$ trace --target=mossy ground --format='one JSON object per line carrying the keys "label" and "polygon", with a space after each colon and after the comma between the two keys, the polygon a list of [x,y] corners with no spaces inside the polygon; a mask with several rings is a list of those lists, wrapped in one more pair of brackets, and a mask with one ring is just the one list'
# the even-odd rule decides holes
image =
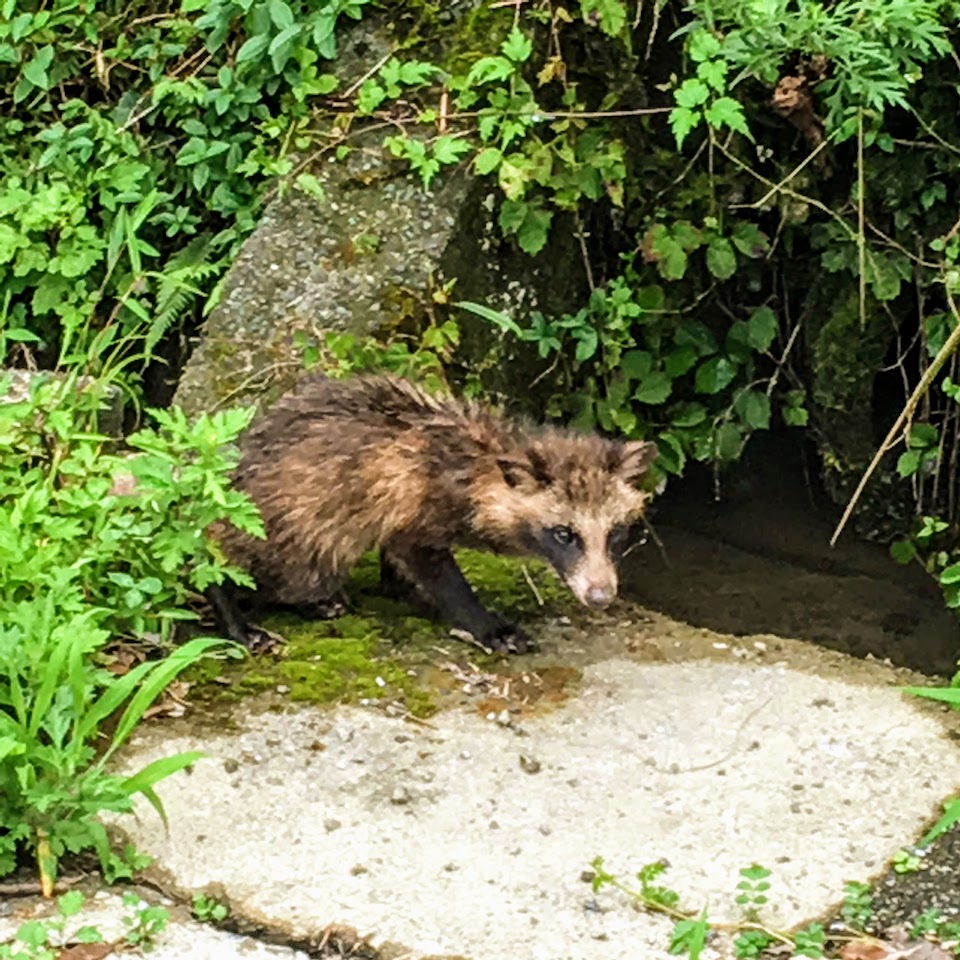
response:
{"label": "mossy ground", "polygon": [[[276,654],[247,659],[239,664],[209,661],[191,675],[197,697],[205,699],[236,699],[261,692],[278,691],[294,701],[327,704],[376,700],[396,703],[418,719],[433,714],[452,690],[440,681],[433,666],[437,660],[457,659],[468,653],[474,665],[492,673],[505,668],[505,658],[485,654],[450,637],[446,625],[427,619],[408,604],[378,595],[379,565],[374,554],[361,560],[345,588],[351,602],[351,612],[329,621],[306,621],[290,614],[273,614],[262,625],[283,636],[286,642]],[[550,570],[538,562],[514,560],[474,551],[461,551],[457,559],[484,604],[528,624],[540,617],[562,615],[572,611],[576,603]]]}

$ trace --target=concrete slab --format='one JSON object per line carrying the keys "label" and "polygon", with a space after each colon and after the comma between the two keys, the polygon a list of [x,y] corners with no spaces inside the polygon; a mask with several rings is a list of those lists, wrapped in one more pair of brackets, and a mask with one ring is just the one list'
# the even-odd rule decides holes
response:
{"label": "concrete slab", "polygon": [[[812,919],[841,898],[845,880],[866,880],[919,831],[944,798],[960,787],[960,750],[945,736],[936,712],[908,700],[891,687],[899,675],[830,653],[813,674],[807,652],[802,665],[749,663],[737,657],[742,640],[695,631],[713,650],[712,661],[641,663],[619,654],[585,667],[579,695],[555,711],[508,727],[469,712],[449,711],[418,727],[365,708],[260,712],[248,705],[235,732],[198,735],[169,725],[147,732],[127,758],[133,767],[178,750],[203,748],[212,758],[159,787],[171,824],[167,835],[150,809],[119,823],[141,849],[155,857],[167,889],[188,893],[214,883],[222,885],[235,911],[309,937],[333,922],[355,927],[395,957],[454,955],[479,960],[651,960],[667,956],[669,921],[636,912],[618,895],[603,892],[596,903],[580,874],[599,853],[612,871],[628,877],[645,864],[665,857],[672,866],[666,878],[691,909],[708,902],[713,919],[734,918],[738,869],[757,861],[773,871],[768,922],[785,926]],[[664,635],[662,620],[644,629]],[[777,641],[778,658],[789,641]]]}
{"label": "concrete slab", "polygon": [[[161,898],[150,898],[150,905],[162,904],[170,908],[170,919],[165,929],[158,935],[149,955],[153,960],[309,960],[306,953],[263,943],[251,938],[224,932],[185,917],[183,912]],[[57,946],[72,942],[77,931],[84,926],[95,926],[106,944],[122,938],[127,929],[123,919],[132,913],[120,894],[102,889],[88,897],[82,911],[66,922],[63,933],[51,942]],[[13,940],[20,925],[31,920],[49,920],[56,917],[56,907],[51,901],[23,897],[0,904],[0,944]],[[118,949],[112,956],[129,955],[129,950]]]}

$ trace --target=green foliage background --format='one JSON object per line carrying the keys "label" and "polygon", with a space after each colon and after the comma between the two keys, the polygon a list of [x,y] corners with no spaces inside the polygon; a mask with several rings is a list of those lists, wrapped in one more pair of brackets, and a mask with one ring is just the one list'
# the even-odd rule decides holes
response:
{"label": "green foliage background", "polygon": [[[327,363],[338,373],[383,366],[442,384],[468,323],[485,324],[529,355],[551,417],[660,442],[659,470],[679,475],[692,460],[717,466],[736,460],[756,431],[793,428],[816,443],[826,484],[842,501],[908,392],[935,358],[952,350],[960,276],[956,170],[960,147],[957,3],[952,0],[543,0],[452,9],[445,0],[0,0],[0,352],[7,363],[58,368],[120,384],[135,407],[151,400],[142,379],[162,359],[180,361],[182,342],[217,301],[222,278],[271,197],[296,189],[326,203],[315,164],[348,157],[360,136],[380,130],[382,151],[432,190],[452,168],[466,167],[496,188],[496,220],[513,256],[535,262],[558,229],[578,238],[589,297],[562,315],[508,315],[441,290],[427,327],[412,342],[339,336],[296,344],[306,364]],[[118,683],[102,670],[107,643],[117,636],[166,639],[191,590],[231,575],[201,532],[220,516],[256,526],[248,504],[225,485],[240,419],[211,419],[190,426],[177,410],[149,414],[160,430],[130,436],[135,476],[150,497],[125,502],[108,493],[117,458],[81,425],[82,403],[36,397],[1,416],[0,537],[5,611],[0,618],[0,875],[28,848],[48,881],[62,853],[95,845],[109,870],[121,870],[92,819],[98,809],[129,809],[130,797],[189,760],[177,759],[125,781],[107,775],[92,746],[104,720],[123,708],[123,738],[180,667],[208,650],[203,643]],[[960,607],[960,368],[952,354],[934,388],[904,422],[900,446],[883,466],[885,521],[877,527],[902,562],[920,561],[940,580],[948,603]],[[373,15],[392,26],[393,51],[363,76],[345,76],[339,46],[343,28]],[[42,604],[30,594],[39,581],[47,590]]]}

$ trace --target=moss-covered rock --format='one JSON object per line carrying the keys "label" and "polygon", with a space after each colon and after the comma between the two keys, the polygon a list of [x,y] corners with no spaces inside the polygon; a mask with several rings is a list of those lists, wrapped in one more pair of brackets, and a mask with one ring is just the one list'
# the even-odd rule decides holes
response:
{"label": "moss-covered rock", "polygon": [[[189,679],[197,686],[199,699],[237,699],[267,691],[278,691],[290,700],[323,704],[373,702],[395,704],[417,718],[428,717],[442,705],[456,702],[457,685],[436,668],[435,662],[469,652],[471,662],[486,671],[510,673],[515,662],[502,656],[489,655],[451,638],[442,624],[426,618],[408,604],[379,596],[379,566],[374,554],[363,558],[346,586],[353,612],[332,620],[306,621],[288,614],[270,616],[263,625],[283,636],[286,642],[277,653],[240,664],[208,660],[191,672]],[[577,603],[546,566],[534,561],[520,561],[475,551],[460,551],[457,559],[484,604],[527,623],[577,612]],[[576,676],[554,672],[545,687],[542,682],[535,692],[537,699],[576,680]]]}
{"label": "moss-covered rock", "polygon": [[[535,310],[554,316],[580,309],[589,293],[588,272],[572,215],[556,212],[548,246],[535,258],[519,251],[515,239],[504,240],[497,222],[501,191],[463,167],[437,177],[430,192],[424,190],[419,177],[382,149],[383,130],[350,135],[347,155],[337,160],[332,149],[303,168],[317,177],[326,197],[321,201],[292,190],[272,201],[227,276],[220,302],[207,321],[200,340],[181,377],[175,398],[191,415],[232,403],[267,400],[289,387],[303,373],[303,340],[322,339],[327,330],[367,337],[420,329],[444,311],[436,290],[452,283],[454,299],[470,299],[511,312],[521,323]],[[344,89],[355,85],[392,52],[410,47],[411,55],[455,68],[497,48],[499,33],[509,30],[513,18],[477,0],[443,4],[424,1],[369,16],[345,33],[334,67]],[[546,365],[527,344],[505,343],[499,329],[471,314],[460,314],[462,345],[452,379],[474,378],[491,393],[531,412],[543,412],[543,397],[526,390]],[[587,58],[583,84],[597,88],[588,101],[599,101],[602,92],[617,88],[610,76],[613,58]],[[594,251],[606,246],[608,212],[597,204],[595,222],[585,223]],[[622,74],[630,75],[629,58],[624,58]],[[583,28],[595,41],[599,31]]]}

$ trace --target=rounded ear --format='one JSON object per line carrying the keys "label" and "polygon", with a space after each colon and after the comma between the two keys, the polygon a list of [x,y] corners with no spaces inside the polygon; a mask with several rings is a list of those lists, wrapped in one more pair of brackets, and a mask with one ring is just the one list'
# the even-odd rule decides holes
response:
{"label": "rounded ear", "polygon": [[548,472],[546,463],[540,455],[534,450],[528,450],[501,456],[496,461],[506,483],[509,487],[531,490],[549,485],[551,479]]}
{"label": "rounded ear", "polygon": [[645,474],[658,455],[658,448],[655,443],[647,441],[630,441],[623,444],[621,453],[621,457],[617,472],[623,479],[629,482],[635,481]]}

